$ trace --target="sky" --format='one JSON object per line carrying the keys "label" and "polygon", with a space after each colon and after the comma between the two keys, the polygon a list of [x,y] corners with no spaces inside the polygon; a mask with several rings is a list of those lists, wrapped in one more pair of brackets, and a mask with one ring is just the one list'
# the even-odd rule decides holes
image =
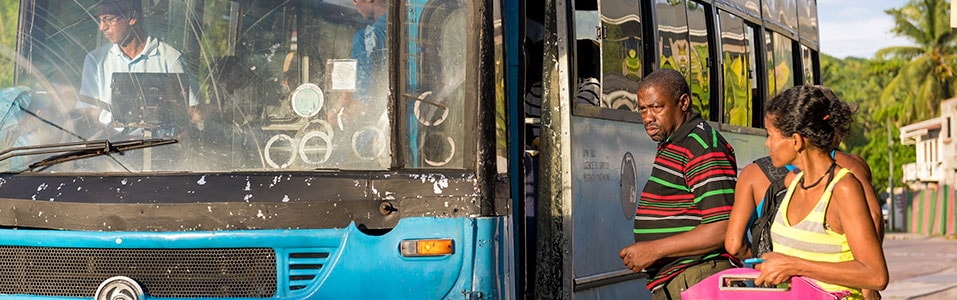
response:
{"label": "sky", "polygon": [[907,39],[894,36],[890,31],[893,27],[893,18],[883,11],[892,8],[898,8],[903,6],[908,0],[818,0],[818,8],[821,52],[825,54],[839,58],[845,58],[849,56],[864,58],[872,58],[877,50],[891,46],[899,46],[914,45]]}

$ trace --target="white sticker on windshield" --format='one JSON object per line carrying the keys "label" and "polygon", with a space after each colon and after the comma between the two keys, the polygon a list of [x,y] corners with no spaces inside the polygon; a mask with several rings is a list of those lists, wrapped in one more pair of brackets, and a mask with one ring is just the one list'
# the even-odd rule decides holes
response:
{"label": "white sticker on windshield", "polygon": [[353,59],[334,59],[332,60],[328,60],[327,65],[327,69],[330,73],[329,77],[331,81],[330,85],[331,90],[344,91],[354,91],[356,87],[357,73],[357,61]]}

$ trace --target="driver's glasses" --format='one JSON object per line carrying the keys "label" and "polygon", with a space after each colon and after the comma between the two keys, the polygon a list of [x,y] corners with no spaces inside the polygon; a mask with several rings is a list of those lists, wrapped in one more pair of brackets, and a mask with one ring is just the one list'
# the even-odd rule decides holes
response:
{"label": "driver's glasses", "polygon": [[116,23],[123,17],[116,16],[104,15],[98,19],[99,24],[104,25],[111,26],[116,25]]}

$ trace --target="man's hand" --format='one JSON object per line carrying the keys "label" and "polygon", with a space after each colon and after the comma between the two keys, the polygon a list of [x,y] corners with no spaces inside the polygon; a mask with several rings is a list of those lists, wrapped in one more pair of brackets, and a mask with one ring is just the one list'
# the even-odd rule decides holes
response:
{"label": "man's hand", "polygon": [[626,247],[620,251],[619,255],[622,259],[625,266],[634,272],[641,272],[646,268],[659,259],[663,257],[656,251],[657,247],[653,247],[652,242],[637,242]]}
{"label": "man's hand", "polygon": [[194,125],[196,129],[200,130],[200,131],[204,130],[205,124],[202,112],[198,107],[194,106],[189,106],[188,111],[190,118],[190,123]]}

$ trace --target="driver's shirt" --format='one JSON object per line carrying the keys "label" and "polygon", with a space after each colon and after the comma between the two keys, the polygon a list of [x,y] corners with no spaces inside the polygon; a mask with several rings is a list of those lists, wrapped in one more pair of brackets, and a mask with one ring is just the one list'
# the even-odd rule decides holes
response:
{"label": "driver's shirt", "polygon": [[[153,37],[148,37],[143,51],[134,58],[127,57],[121,50],[119,46],[111,43],[102,46],[87,54],[85,58],[82,73],[82,79],[79,94],[100,100],[101,104],[78,101],[77,108],[91,107],[111,104],[111,84],[113,73],[185,73],[185,66],[182,53],[166,43],[160,41]],[[196,97],[198,89],[194,80],[190,80],[189,105],[194,107],[199,102]],[[105,108],[100,114],[99,121],[104,124],[112,123],[112,114]]]}

